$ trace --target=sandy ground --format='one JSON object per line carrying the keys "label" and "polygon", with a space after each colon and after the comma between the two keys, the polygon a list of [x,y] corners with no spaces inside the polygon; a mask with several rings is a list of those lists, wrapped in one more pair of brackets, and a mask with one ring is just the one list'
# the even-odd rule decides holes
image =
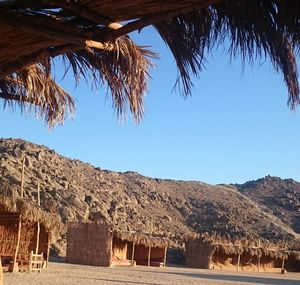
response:
{"label": "sandy ground", "polygon": [[7,273],[4,274],[4,285],[72,285],[101,285],[118,285],[122,284],[137,285],[143,284],[150,285],[169,285],[201,284],[206,285],[221,284],[225,285],[234,284],[244,284],[291,285],[300,285],[300,273],[288,273],[285,275],[270,273],[250,273],[206,270],[170,267],[164,268],[149,268],[140,266],[135,268],[122,267],[106,268],[65,264],[66,263],[50,263],[48,268],[41,273],[15,273],[17,274]]}

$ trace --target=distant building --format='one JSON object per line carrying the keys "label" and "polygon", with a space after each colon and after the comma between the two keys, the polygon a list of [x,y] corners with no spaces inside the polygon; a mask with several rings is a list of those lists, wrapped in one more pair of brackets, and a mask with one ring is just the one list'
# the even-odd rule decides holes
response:
{"label": "distant building", "polygon": [[233,270],[250,271],[258,271],[271,272],[284,270],[300,272],[300,251],[286,249],[280,244],[262,244],[261,246],[259,241],[258,245],[253,242],[247,240],[231,242],[219,238],[215,238],[204,235],[193,239],[188,240],[185,245],[186,249],[185,254],[187,267],[209,269]]}
{"label": "distant building", "polygon": [[67,236],[67,262],[71,263],[88,265],[101,266],[126,265],[130,266],[138,265],[159,266],[165,266],[167,249],[170,243],[170,242],[167,238],[155,236],[149,234],[134,232],[117,231],[112,229],[109,225],[103,224],[91,223],[73,222],[68,225]]}

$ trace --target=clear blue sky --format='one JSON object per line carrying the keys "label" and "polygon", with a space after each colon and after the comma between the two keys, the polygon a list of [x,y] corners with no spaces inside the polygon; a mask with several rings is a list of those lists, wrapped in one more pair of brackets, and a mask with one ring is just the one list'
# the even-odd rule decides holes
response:
{"label": "clear blue sky", "polygon": [[129,118],[126,123],[118,122],[111,105],[111,101],[103,94],[95,94],[83,81],[76,90],[72,81],[68,79],[61,84],[77,98],[77,114],[74,120],[70,120],[51,131],[40,121],[29,116],[21,116],[18,110],[13,113],[8,110],[0,111],[0,137],[22,138],[38,144],[43,144],[70,158],[76,158],[102,168],[118,171],[136,171],[146,176],[188,180],[198,180],[214,184],[219,183],[241,183],[270,174],[284,178],[291,178],[300,181],[300,147],[300,109],[292,113],[287,106],[287,91],[281,76],[277,74],[269,62],[257,62],[253,67],[246,65],[244,71],[239,60],[231,62],[225,51],[221,49],[214,51],[213,56],[209,56],[206,66],[199,79],[194,80],[193,96],[185,100],[176,92],[171,93],[177,74],[173,58],[165,46],[150,28],[133,37],[141,44],[153,46],[153,50],[159,52],[161,58],[157,63],[156,69],[151,72],[150,90],[146,99],[146,112],[144,120],[138,125]]}

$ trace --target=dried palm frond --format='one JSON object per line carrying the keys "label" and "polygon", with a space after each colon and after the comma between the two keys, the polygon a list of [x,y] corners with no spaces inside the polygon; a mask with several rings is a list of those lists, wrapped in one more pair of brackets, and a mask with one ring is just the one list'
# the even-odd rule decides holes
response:
{"label": "dried palm frond", "polygon": [[[289,91],[289,96],[288,103],[292,109],[299,103],[299,91],[297,67],[295,56],[294,41],[292,40],[295,35],[300,33],[296,30],[288,31],[289,23],[289,18],[285,11],[287,5],[282,5],[283,1],[262,1],[263,0],[247,1],[243,0],[238,2],[230,1],[224,1],[212,8],[214,15],[214,22],[213,37],[216,41],[220,39],[228,38],[230,42],[230,51],[233,56],[241,55],[243,60],[248,58],[251,63],[256,58],[269,56],[276,70],[281,71]],[[295,9],[299,5],[294,1],[284,1],[291,4],[293,2]],[[300,14],[298,9],[298,14],[294,16],[299,20]]]}
{"label": "dried palm frond", "polygon": [[66,53],[63,57],[67,67],[71,67],[75,79],[83,76],[88,82],[92,78],[94,86],[102,85],[106,84],[112,97],[113,106],[117,112],[118,116],[123,117],[128,106],[136,121],[140,121],[143,115],[144,109],[144,99],[147,89],[147,84],[149,76],[149,68],[154,66],[150,60],[158,56],[143,47],[135,45],[129,37],[124,36],[112,42],[107,44],[107,48],[103,50],[89,48],[71,53]]}
{"label": "dried palm frond", "polygon": [[[180,15],[174,18],[155,24],[157,30],[172,52],[178,67],[183,85],[183,94],[190,94],[192,85],[191,75],[198,76],[202,68],[207,53],[211,51],[214,46],[218,46],[224,43],[225,39],[229,42],[229,52],[232,57],[240,56],[244,63],[247,60],[252,63],[255,59],[269,57],[276,70],[282,72],[285,81],[288,88],[289,96],[288,103],[292,109],[299,103],[299,92],[298,75],[295,54],[295,47],[300,38],[294,22],[290,23],[290,18],[285,14],[286,20],[282,14],[285,7],[281,1],[223,1],[215,5],[210,6],[205,9],[184,15]],[[299,10],[294,19],[299,19],[300,15]],[[292,25],[294,25],[294,29],[288,30]],[[297,28],[299,31],[299,25],[297,20]]]}
{"label": "dried palm frond", "polygon": [[27,68],[12,74],[0,80],[0,96],[6,100],[6,103],[13,107],[14,105],[18,104],[22,111],[33,112],[40,117],[44,117],[46,122],[50,127],[57,123],[62,123],[68,114],[72,114],[75,110],[75,106],[74,101],[70,95],[63,90],[51,77],[51,61],[48,59],[33,65],[32,65]]}
{"label": "dried palm frond", "polygon": [[[143,97],[147,88],[148,70],[151,66],[150,60],[156,55],[136,45],[125,35],[133,31],[138,31],[152,24],[170,49],[175,59],[180,75],[176,82],[181,84],[180,88],[184,96],[191,94],[193,76],[198,76],[205,63],[205,59],[213,47],[229,43],[229,51],[232,57],[241,57],[244,63],[260,59],[269,58],[277,71],[281,72],[288,89],[288,105],[294,109],[299,103],[299,89],[296,56],[300,47],[300,5],[298,0],[254,0],[250,1],[242,0],[174,0],[158,1],[148,0],[124,1],[118,0],[96,1],[37,0],[35,1],[0,1],[0,78],[4,87],[0,94],[1,98],[19,101],[22,107],[26,100],[33,105],[37,104],[40,114],[44,114],[47,122],[51,124],[56,121],[60,122],[66,117],[66,111],[74,111],[74,103],[66,93],[56,85],[47,72],[47,59],[62,55],[71,64],[76,80],[78,75],[84,75],[87,79],[91,76],[96,85],[105,83],[112,94],[113,106],[122,117],[128,107],[137,121],[141,119],[143,111]],[[47,79],[47,90],[55,93],[53,102],[45,103],[51,98],[42,92],[41,99],[32,98],[40,93],[41,88],[24,92],[28,85],[22,72],[28,73],[27,69],[40,69]],[[5,89],[12,84],[8,81],[14,81],[15,93],[7,94]],[[24,84],[15,83],[25,79]],[[114,22],[125,22],[124,26]],[[33,112],[38,110],[33,106]]]}
{"label": "dried palm frond", "polygon": [[[66,71],[71,67],[76,82],[83,76],[87,81],[92,81],[95,86],[106,84],[112,96],[113,106],[117,111],[118,116],[122,117],[125,113],[128,105],[136,121],[141,120],[144,110],[144,96],[147,90],[147,83],[149,75],[148,70],[153,65],[148,58],[156,58],[155,54],[142,47],[137,46],[131,41],[129,37],[124,36],[112,43],[108,43],[105,50],[100,50],[93,48],[88,48],[63,55]],[[44,116],[46,123],[51,127],[58,123],[63,123],[67,115],[73,115],[75,110],[75,103],[71,96],[58,85],[51,77],[51,66],[54,63],[49,58],[6,77],[0,81],[0,96],[6,100],[12,106],[18,104],[22,111],[34,112],[37,116]]]}
{"label": "dried palm frond", "polygon": [[180,78],[182,82],[182,94],[187,95],[191,94],[191,89],[192,85],[191,74],[197,76],[202,69],[205,54],[205,50],[209,45],[212,21],[211,14],[209,9],[203,10],[169,19],[161,22],[154,25],[162,38],[169,47],[176,61],[180,76],[177,81],[178,84]]}

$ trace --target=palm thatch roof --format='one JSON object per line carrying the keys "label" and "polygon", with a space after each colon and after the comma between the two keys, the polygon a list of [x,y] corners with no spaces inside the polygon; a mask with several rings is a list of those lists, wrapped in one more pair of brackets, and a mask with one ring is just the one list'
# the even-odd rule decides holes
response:
{"label": "palm thatch roof", "polygon": [[21,220],[31,222],[37,223],[38,222],[44,226],[47,230],[53,234],[60,230],[61,230],[62,226],[61,222],[58,216],[55,216],[42,210],[35,202],[29,199],[20,198],[10,192],[9,194],[5,190],[1,188],[0,201],[0,212],[3,213],[16,214],[16,216],[20,216]]}
{"label": "palm thatch roof", "polygon": [[134,243],[138,245],[143,245],[147,247],[158,247],[163,248],[172,246],[174,244],[168,238],[161,236],[157,236],[146,233],[137,232],[133,231],[118,231],[114,230],[114,236],[124,241],[128,241]]}
{"label": "palm thatch roof", "polygon": [[293,109],[299,102],[299,91],[297,67],[295,54],[299,51],[300,31],[300,17],[299,0],[238,0],[167,0],[163,1],[147,0],[29,0],[1,0],[0,5],[0,97],[11,106],[19,105],[22,111],[27,110],[43,117],[49,125],[63,122],[66,117],[75,111],[74,99],[56,83],[53,73],[56,58],[60,58],[65,64],[65,72],[71,71],[77,84],[80,77],[92,82],[92,86],[106,85],[112,96],[113,106],[121,117],[128,107],[137,121],[141,119],[144,110],[143,103],[149,77],[149,69],[152,65],[151,60],[157,56],[147,48],[136,45],[127,34],[134,31],[141,31],[144,27],[152,25],[170,49],[175,59],[180,75],[176,82],[180,84],[183,95],[190,95],[192,86],[191,75],[199,75],[206,56],[214,46],[221,45],[228,39],[230,54],[234,57],[240,56],[244,60],[253,61],[259,58],[269,57],[276,70],[281,72],[288,89],[288,104]]}
{"label": "palm thatch roof", "polygon": [[210,235],[207,233],[199,234],[192,237],[191,240],[197,240],[201,243],[205,244],[209,244],[212,248],[212,253],[217,251],[223,252],[228,255],[236,255],[246,253],[248,253],[253,256],[267,256],[278,259],[287,259],[289,255],[295,257],[296,260],[300,260],[300,251],[296,250],[296,248],[292,248],[293,243],[282,242],[272,243],[268,241],[260,240],[239,239],[233,240],[229,240],[219,235]]}

